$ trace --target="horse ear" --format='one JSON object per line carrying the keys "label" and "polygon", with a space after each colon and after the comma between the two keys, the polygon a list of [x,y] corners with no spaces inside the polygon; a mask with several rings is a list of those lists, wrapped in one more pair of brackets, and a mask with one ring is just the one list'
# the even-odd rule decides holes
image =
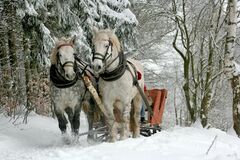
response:
{"label": "horse ear", "polygon": [[95,34],[100,30],[96,27],[94,26],[92,27],[93,35],[97,35]]}
{"label": "horse ear", "polygon": [[75,35],[71,38],[70,43],[74,45],[76,41],[76,35]]}

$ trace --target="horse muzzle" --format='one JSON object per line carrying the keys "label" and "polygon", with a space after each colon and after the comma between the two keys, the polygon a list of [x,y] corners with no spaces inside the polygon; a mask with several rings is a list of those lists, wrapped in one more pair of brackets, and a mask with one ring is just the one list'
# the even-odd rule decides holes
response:
{"label": "horse muzzle", "polygon": [[92,67],[95,72],[99,74],[100,73],[104,71],[103,68],[103,67],[102,63],[98,62],[96,62],[92,64]]}
{"label": "horse muzzle", "polygon": [[65,63],[63,66],[65,75],[64,73],[64,75],[67,80],[73,80],[76,76],[76,74],[74,70],[74,63],[70,62]]}
{"label": "horse muzzle", "polygon": [[66,73],[65,71],[65,78],[70,81],[74,79],[76,75],[76,73],[75,72],[71,73]]}

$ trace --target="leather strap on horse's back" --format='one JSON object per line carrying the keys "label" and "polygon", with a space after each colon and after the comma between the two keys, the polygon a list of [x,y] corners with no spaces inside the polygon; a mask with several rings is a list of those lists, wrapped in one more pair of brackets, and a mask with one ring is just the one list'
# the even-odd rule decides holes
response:
{"label": "leather strap on horse's back", "polygon": [[130,64],[134,71],[134,75],[132,72],[129,66],[129,65],[127,65],[127,71],[128,69],[131,74],[133,78],[133,86],[134,84],[137,88],[144,102],[147,107],[148,111],[151,116],[153,115],[153,112],[151,107],[145,95],[145,94],[139,84],[137,77],[137,70],[133,63],[130,62],[130,61],[126,61],[129,62],[127,63]]}

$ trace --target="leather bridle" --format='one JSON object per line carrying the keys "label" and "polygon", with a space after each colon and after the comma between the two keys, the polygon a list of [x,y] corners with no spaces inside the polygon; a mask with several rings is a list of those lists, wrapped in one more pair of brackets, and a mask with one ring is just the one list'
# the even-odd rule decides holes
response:
{"label": "leather bridle", "polygon": [[77,65],[76,60],[76,56],[75,54],[74,62],[70,61],[68,61],[63,64],[60,61],[59,53],[58,51],[61,47],[65,46],[69,46],[74,47],[72,46],[74,45],[66,43],[68,44],[63,44],[59,46],[58,45],[57,52],[57,63],[52,65],[51,64],[50,71],[50,80],[52,81],[53,85],[59,88],[67,88],[72,86],[77,82],[78,78],[78,74],[76,74],[75,78],[72,80],[67,80],[64,75],[64,68],[65,66],[69,66],[73,67],[75,72],[77,73]]}
{"label": "leather bridle", "polygon": [[[61,71],[65,72],[64,71],[64,67],[69,66],[69,67],[73,67],[75,71],[76,67],[76,64],[75,59],[74,57],[74,61],[67,61],[62,64],[60,60],[60,58],[59,51],[58,51],[61,47],[65,46],[69,46],[73,47],[73,45],[69,43],[65,43],[67,44],[63,44],[57,47],[57,56],[56,54],[57,58],[57,66],[58,64],[61,68],[60,67]],[[74,56],[75,58],[75,55]]]}
{"label": "leather bridle", "polygon": [[106,51],[105,54],[102,54],[94,51],[93,54],[92,62],[93,61],[97,59],[101,60],[101,62],[102,60],[105,65],[106,63],[106,61],[110,58],[112,57],[112,51],[113,51],[112,47],[113,45],[111,41],[109,40],[108,39],[109,44],[107,48],[106,47]]}
{"label": "leather bridle", "polygon": [[[105,54],[102,54],[97,52],[93,52],[93,62],[96,59],[98,59],[102,61],[104,65],[103,66],[103,73],[100,73],[100,77],[107,81],[112,81],[116,80],[121,77],[124,73],[126,69],[126,60],[124,55],[121,50],[121,53],[118,53],[118,57],[117,55],[111,62],[107,64],[107,60],[109,60],[112,56],[112,49],[113,45],[111,41],[109,40],[108,39],[109,45],[106,50]],[[117,60],[118,59],[119,59],[119,63],[117,67],[112,71],[107,71],[107,69],[111,64]]]}

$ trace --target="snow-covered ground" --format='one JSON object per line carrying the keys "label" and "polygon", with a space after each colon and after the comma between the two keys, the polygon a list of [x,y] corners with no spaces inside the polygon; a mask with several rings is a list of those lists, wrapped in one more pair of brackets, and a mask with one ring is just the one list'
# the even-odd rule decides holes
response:
{"label": "snow-covered ground", "polygon": [[[175,160],[240,160],[240,139],[235,136],[230,135],[217,129],[204,129],[196,127],[190,127],[186,128],[176,127],[161,132],[149,137],[142,137],[135,139],[130,138],[126,140],[113,143],[105,143],[91,145],[86,142],[86,137],[82,137],[78,144],[67,145],[62,142],[61,135],[56,120],[51,118],[40,116],[32,113],[28,118],[28,124],[12,124],[13,120],[0,115],[0,160],[97,160],[146,160],[150,159]],[[85,118],[83,115],[81,121],[82,124],[81,133],[87,130]]]}

